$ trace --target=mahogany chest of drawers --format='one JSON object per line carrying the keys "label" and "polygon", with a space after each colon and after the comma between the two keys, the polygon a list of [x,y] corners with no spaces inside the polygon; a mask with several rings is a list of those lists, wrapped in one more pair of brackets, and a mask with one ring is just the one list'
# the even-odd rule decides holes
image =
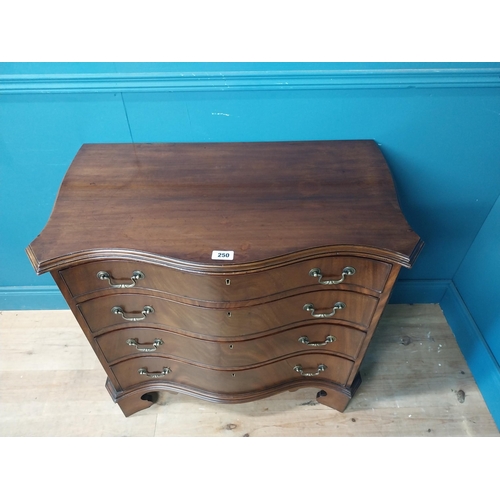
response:
{"label": "mahogany chest of drawers", "polygon": [[317,141],[309,142],[160,144],[115,144],[83,145],[64,178],[51,216],[43,231],[26,250],[37,274],[50,271],[108,376],[106,387],[126,416],[152,405],[161,389],[178,392],[216,402],[241,403],[305,386],[314,388],[318,401],[343,412],[360,383],[359,368],[401,266],[411,267],[423,244],[409,226],[399,208],[392,177],[381,152],[374,141]]}

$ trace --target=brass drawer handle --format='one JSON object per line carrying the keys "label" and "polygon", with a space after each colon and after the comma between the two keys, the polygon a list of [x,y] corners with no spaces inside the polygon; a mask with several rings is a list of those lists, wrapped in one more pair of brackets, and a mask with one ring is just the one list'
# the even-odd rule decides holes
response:
{"label": "brass drawer handle", "polygon": [[134,339],[130,338],[125,342],[130,346],[135,346],[137,350],[137,351],[144,352],[152,352],[156,351],[157,347],[165,343],[163,341],[162,339],[155,339],[153,343],[149,345],[151,345],[151,347],[138,347],[141,346],[145,346],[148,344],[139,344],[138,339]]}
{"label": "brass drawer handle", "polygon": [[111,288],[121,288],[119,289],[127,288],[131,288],[136,285],[138,280],[145,278],[145,274],[140,271],[134,271],[130,279],[133,282],[129,284],[116,283],[116,279],[110,276],[108,272],[104,271],[99,271],[97,274],[97,278],[101,280],[107,280]]}
{"label": "brass drawer handle", "polygon": [[154,311],[153,307],[145,305],[143,309],[140,317],[136,316],[125,316],[126,312],[124,312],[122,308],[118,306],[113,307],[110,311],[115,314],[121,315],[124,320],[129,321],[141,321],[145,319],[147,315],[148,315],[155,312]]}
{"label": "brass drawer handle", "polygon": [[337,280],[328,280],[322,281],[323,276],[319,268],[314,268],[310,270],[309,275],[312,277],[317,277],[319,284],[326,285],[334,285],[342,283],[345,280],[346,276],[350,276],[355,274],[356,270],[352,267],[345,267],[342,272],[341,278]]}
{"label": "brass drawer handle", "polygon": [[302,366],[300,365],[295,365],[293,369],[301,375],[305,377],[309,377],[316,376],[320,375],[320,373],[325,371],[327,367],[323,364],[319,364],[315,373],[308,372],[304,372]]}
{"label": "brass drawer handle", "polygon": [[315,310],[313,304],[305,304],[303,307],[304,310],[310,312],[312,317],[317,318],[329,318],[334,316],[337,310],[345,309],[346,305],[346,304],[342,302],[337,302],[333,307],[331,313],[315,313]]}
{"label": "brass drawer handle", "polygon": [[310,342],[307,336],[303,336],[298,339],[298,341],[304,344],[315,347],[322,346],[324,346],[335,341],[336,341],[336,337],[330,335],[325,338],[325,341],[321,343],[317,342]]}
{"label": "brass drawer handle", "polygon": [[166,367],[165,366],[161,372],[150,372],[145,368],[140,368],[138,371],[139,375],[144,375],[151,378],[160,378],[165,376],[172,371],[170,368]]}

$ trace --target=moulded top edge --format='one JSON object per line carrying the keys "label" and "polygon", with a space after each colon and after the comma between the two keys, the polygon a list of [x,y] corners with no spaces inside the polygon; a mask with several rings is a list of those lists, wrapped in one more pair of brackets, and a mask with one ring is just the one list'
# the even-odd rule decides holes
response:
{"label": "moulded top edge", "polygon": [[423,245],[423,241],[421,240],[410,257],[384,249],[341,245],[329,247],[309,249],[260,261],[236,264],[229,262],[208,264],[186,261],[129,249],[100,249],[84,250],[80,252],[60,256],[45,262],[38,262],[30,244],[26,251],[37,274],[55,271],[69,267],[97,261],[110,260],[126,260],[164,266],[182,271],[209,274],[224,274],[258,272],[314,258],[340,256],[347,255],[378,260],[405,267],[411,268]]}

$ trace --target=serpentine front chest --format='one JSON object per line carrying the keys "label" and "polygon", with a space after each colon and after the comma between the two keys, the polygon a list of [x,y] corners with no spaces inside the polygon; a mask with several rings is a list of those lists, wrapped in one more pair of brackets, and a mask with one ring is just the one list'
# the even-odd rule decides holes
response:
{"label": "serpentine front chest", "polygon": [[154,404],[159,390],[169,390],[216,402],[241,403],[305,386],[314,388],[318,401],[343,412],[361,381],[358,370],[401,267],[411,267],[423,245],[400,211],[390,171],[378,146],[374,141],[310,141],[306,142],[159,144],[89,144],[82,146],[66,174],[48,224],[26,251],[37,273],[51,273],[106,372],[108,392],[126,416]]}

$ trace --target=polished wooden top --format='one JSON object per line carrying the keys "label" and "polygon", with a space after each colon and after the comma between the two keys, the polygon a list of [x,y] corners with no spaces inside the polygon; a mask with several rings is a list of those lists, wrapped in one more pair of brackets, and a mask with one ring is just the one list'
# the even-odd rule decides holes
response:
{"label": "polished wooden top", "polygon": [[[26,250],[38,274],[91,259],[117,257],[161,263],[187,269],[212,270],[243,270],[325,253],[352,254],[372,256],[410,268],[422,246],[421,240],[410,228],[400,210],[391,175],[381,151],[374,141],[310,141],[304,142],[232,143],[84,144],[69,168],[61,187],[51,216],[45,228]],[[213,250],[234,250],[234,261],[211,260]]]}

